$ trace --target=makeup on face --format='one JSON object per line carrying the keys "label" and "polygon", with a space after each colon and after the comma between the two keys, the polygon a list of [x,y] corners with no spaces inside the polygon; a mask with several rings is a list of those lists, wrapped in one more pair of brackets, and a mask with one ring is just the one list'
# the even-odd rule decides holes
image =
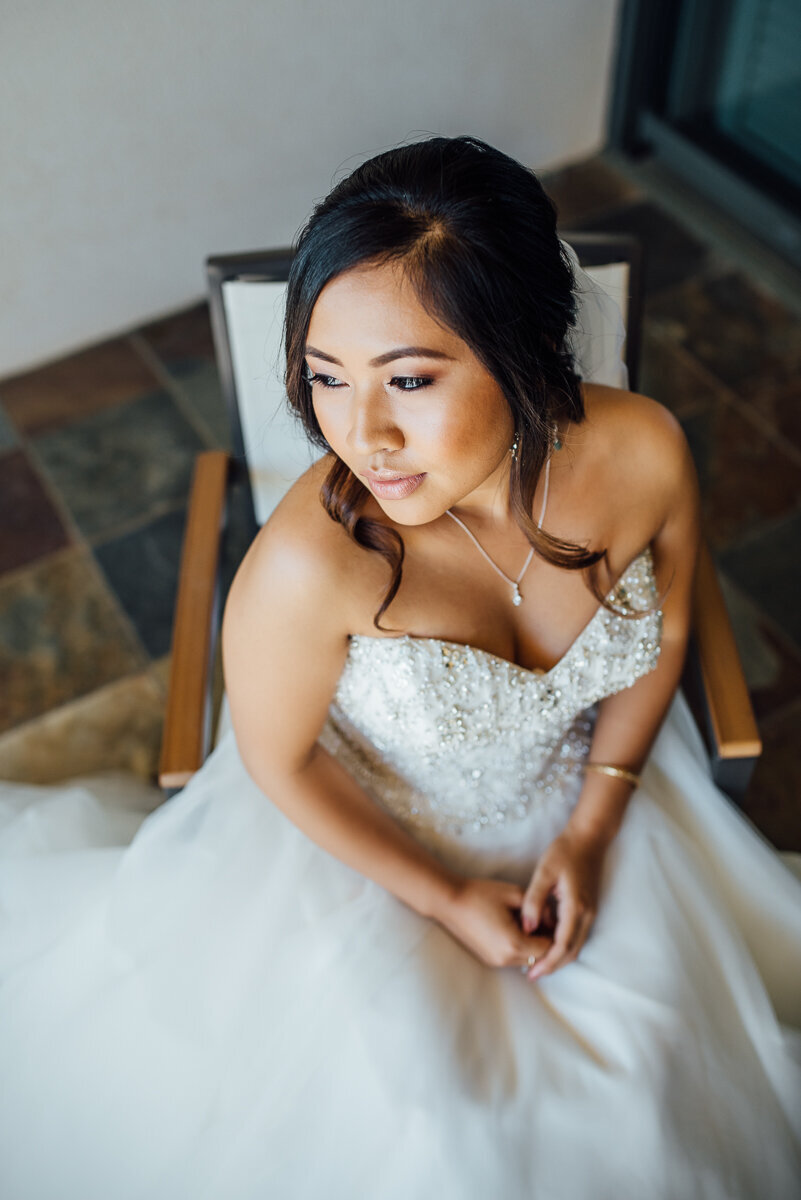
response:
{"label": "makeup on face", "polygon": [[365,472],[363,476],[374,495],[379,499],[404,499],[417,490],[426,478],[426,473],[414,475],[400,476],[393,479],[378,480],[369,472]]}
{"label": "makeup on face", "polygon": [[492,505],[514,432],[510,410],[498,384],[456,333],[442,325],[426,311],[412,288],[395,267],[359,267],[334,278],[321,290],[308,328],[306,374],[318,423],[330,447],[366,485],[388,514],[402,523],[419,524],[431,521],[481,488]]}

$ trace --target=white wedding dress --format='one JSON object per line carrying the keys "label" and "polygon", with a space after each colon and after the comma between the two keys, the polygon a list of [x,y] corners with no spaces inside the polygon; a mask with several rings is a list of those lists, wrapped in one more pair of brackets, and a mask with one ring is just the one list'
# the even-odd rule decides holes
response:
{"label": "white wedding dress", "polygon": [[[598,919],[578,961],[533,985],[515,969],[487,969],[441,928],[315,846],[249,780],[230,730],[186,790],[153,812],[154,792],[118,776],[51,788],[1,786],[0,1193],[5,1200],[690,1200],[788,1200],[801,1194],[801,882],[713,785],[697,730],[677,694],[607,860]],[[375,799],[445,861],[466,872],[527,883],[536,859],[572,811],[598,702],[654,668],[659,650],[660,614],[625,620],[600,608],[557,666],[541,675],[482,651],[437,639],[354,637],[321,740]],[[643,609],[656,595],[649,549],[631,564],[610,598]]]}

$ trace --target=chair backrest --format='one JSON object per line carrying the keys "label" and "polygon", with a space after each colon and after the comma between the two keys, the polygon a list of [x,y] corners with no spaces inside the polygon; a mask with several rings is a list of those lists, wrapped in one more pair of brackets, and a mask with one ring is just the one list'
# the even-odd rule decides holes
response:
{"label": "chair backrest", "polygon": [[[297,418],[290,412],[285,398],[282,332],[286,283],[293,251],[284,249],[209,258],[207,264],[212,325],[223,390],[230,417],[234,455],[245,468],[251,491],[254,526],[263,524],[294,481],[320,453],[308,445]],[[629,236],[581,233],[565,235],[568,250],[590,278],[582,280],[582,308],[589,328],[576,330],[573,341],[580,373],[586,380],[622,387],[636,387],[642,301],[639,243]],[[620,311],[619,334],[591,335],[593,313],[608,305],[610,296]]]}

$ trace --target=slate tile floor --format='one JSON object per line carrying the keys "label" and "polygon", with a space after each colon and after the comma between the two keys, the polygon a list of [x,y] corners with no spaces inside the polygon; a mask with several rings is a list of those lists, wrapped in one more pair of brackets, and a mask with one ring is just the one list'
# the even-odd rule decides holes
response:
{"label": "slate tile floor", "polygon": [[[165,692],[172,612],[191,463],[199,448],[229,445],[206,308],[203,304],[0,384],[0,777],[48,780],[116,765],[150,776],[155,772]],[[685,427],[701,478],[706,532],[719,565],[765,744],[744,808],[776,846],[801,851],[801,605],[801,316],[773,296],[757,272],[668,211],[656,195],[602,156],[542,177],[559,208],[561,228],[635,231],[645,244],[647,306],[640,389],[673,409]],[[229,578],[244,548],[242,516],[237,516],[226,568]],[[241,514],[241,494],[232,507]]]}

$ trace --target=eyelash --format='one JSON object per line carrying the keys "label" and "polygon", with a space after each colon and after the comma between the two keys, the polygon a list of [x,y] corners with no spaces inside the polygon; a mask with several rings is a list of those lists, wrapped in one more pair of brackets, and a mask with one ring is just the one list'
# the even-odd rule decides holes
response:
{"label": "eyelash", "polygon": [[[431,385],[434,381],[431,377],[413,376],[395,376],[390,380],[390,384],[394,385],[400,381],[415,383],[415,387],[399,387],[401,391],[408,392],[415,391]],[[317,373],[304,374],[305,381],[311,385],[317,383],[330,390],[337,390],[343,386],[341,383],[326,382],[336,377]]]}

